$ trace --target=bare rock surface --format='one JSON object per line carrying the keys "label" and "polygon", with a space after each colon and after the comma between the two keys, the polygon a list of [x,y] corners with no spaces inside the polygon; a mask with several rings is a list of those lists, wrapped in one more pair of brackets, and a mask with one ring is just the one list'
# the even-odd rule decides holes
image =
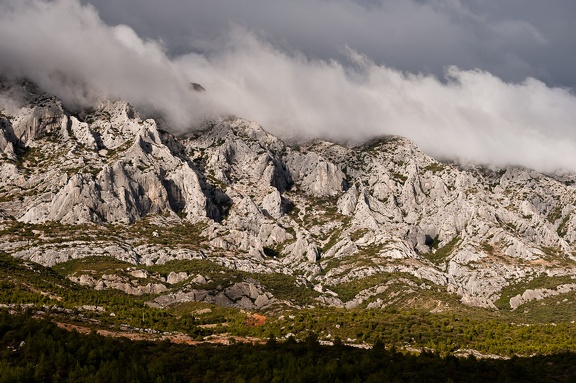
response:
{"label": "bare rock surface", "polygon": [[[382,137],[355,148],[319,140],[291,146],[253,122],[234,117],[212,119],[183,136],[174,136],[153,120],[144,118],[125,101],[104,101],[87,111],[68,111],[58,99],[29,84],[3,86],[5,104],[0,105],[0,228],[4,234],[0,251],[49,266],[91,256],[108,256],[137,265],[163,264],[176,260],[202,260],[245,273],[290,275],[296,283],[319,285],[317,303],[350,307],[385,307],[404,298],[421,296],[425,289],[456,296],[463,304],[493,309],[505,290],[546,275],[547,281],[542,289],[526,288],[509,300],[513,309],[531,301],[563,293],[571,285],[554,278],[576,276],[576,175],[565,172],[543,174],[520,167],[498,168],[480,164],[464,165],[437,161],[421,151],[415,144],[401,137]],[[276,298],[258,284],[244,281],[216,291],[198,288],[170,293],[155,303],[163,305],[188,299],[250,309],[268,307]],[[200,272],[174,270],[165,281],[137,287],[127,280],[78,278],[78,283],[145,294],[158,294],[171,285],[186,283],[207,284]],[[80,228],[109,227],[107,238],[79,236]],[[352,299],[340,299],[343,291],[355,290]],[[132,235],[114,236],[114,231],[131,231]]]}
{"label": "bare rock surface", "polygon": [[260,285],[253,282],[238,282],[220,291],[198,289],[184,290],[174,293],[162,295],[149,302],[151,306],[164,308],[174,304],[191,301],[211,303],[229,307],[233,307],[248,310],[259,310],[267,308],[279,302],[269,292],[265,292]]}

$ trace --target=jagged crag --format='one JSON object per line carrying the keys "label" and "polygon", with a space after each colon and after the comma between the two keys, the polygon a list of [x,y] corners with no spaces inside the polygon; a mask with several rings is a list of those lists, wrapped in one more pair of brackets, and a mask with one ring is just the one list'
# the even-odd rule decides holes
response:
{"label": "jagged crag", "polygon": [[430,157],[404,137],[382,137],[355,148],[324,141],[289,144],[266,132],[260,125],[233,116],[211,120],[185,134],[175,135],[152,119],[144,119],[125,101],[106,101],[89,110],[69,111],[57,98],[26,82],[2,84],[0,111],[0,251],[10,256],[57,269],[73,282],[98,290],[116,289],[147,297],[148,306],[164,309],[187,302],[200,302],[279,314],[286,308],[415,309],[431,312],[455,312],[475,308],[492,313],[513,313],[518,320],[575,320],[576,234],[576,175],[566,172],[545,174],[519,167],[502,168],[441,162]]}

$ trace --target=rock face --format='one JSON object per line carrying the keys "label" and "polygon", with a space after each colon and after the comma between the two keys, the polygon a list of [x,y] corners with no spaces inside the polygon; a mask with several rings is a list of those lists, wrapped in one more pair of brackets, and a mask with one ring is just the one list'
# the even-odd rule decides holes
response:
{"label": "rock face", "polygon": [[192,301],[211,303],[229,307],[233,307],[248,310],[259,310],[267,308],[278,303],[271,293],[264,291],[261,286],[253,281],[239,282],[232,285],[221,291],[212,291],[201,289],[185,289],[175,293],[159,296],[148,304],[154,307],[165,308],[173,304]]}
{"label": "rock face", "polygon": [[[144,120],[125,102],[105,102],[98,106],[93,113],[84,116],[83,122],[65,112],[58,101],[48,97],[41,97],[43,107],[22,108],[16,116],[3,120],[0,136],[0,146],[5,152],[10,144],[18,146],[23,153],[19,156],[24,169],[14,169],[12,176],[23,170],[33,173],[26,179],[19,179],[8,186],[35,190],[39,193],[32,197],[13,214],[22,222],[37,223],[56,221],[68,224],[103,223],[131,223],[147,214],[172,214],[176,212],[196,218],[207,215],[208,198],[204,193],[197,174],[185,158],[178,158],[162,141],[155,120]],[[27,94],[28,101],[38,102],[33,94]]]}
{"label": "rock face", "polygon": [[[532,300],[566,291],[553,278],[576,276],[576,250],[576,175],[568,173],[546,175],[519,167],[499,168],[440,163],[419,150],[413,143],[401,137],[384,137],[354,148],[317,140],[291,147],[255,123],[232,117],[210,121],[182,138],[159,129],[155,120],[142,118],[126,101],[103,102],[92,110],[75,113],[66,110],[59,101],[29,84],[4,86],[1,100],[13,98],[12,104],[0,105],[0,224],[4,227],[27,227],[45,233],[52,223],[69,227],[84,225],[138,225],[140,221],[161,217],[161,233],[138,234],[138,239],[117,238],[61,240],[57,248],[39,234],[32,242],[22,233],[12,231],[0,247],[2,251],[49,265],[91,255],[109,255],[134,263],[163,263],[175,258],[202,257],[226,267],[252,273],[276,273],[295,276],[297,283],[312,283],[320,294],[319,305],[383,307],[404,297],[418,298],[423,289],[458,295],[464,304],[495,308],[506,289],[538,278],[551,280],[542,290],[522,288],[507,304],[514,309]],[[250,281],[217,292],[197,288],[168,295],[155,303],[165,305],[176,299],[205,301],[254,308],[266,307],[274,297]],[[201,227],[200,241],[182,246],[166,235],[185,223]],[[196,276],[176,271],[166,281],[170,286]],[[359,286],[353,297],[345,297],[342,291],[351,286]],[[123,281],[101,281],[110,289]],[[161,287],[152,285],[147,293],[160,293]]]}
{"label": "rock face", "polygon": [[160,283],[148,283],[144,285],[137,285],[128,280],[119,277],[115,275],[104,275],[98,280],[86,275],[83,275],[77,278],[71,277],[70,279],[74,282],[90,287],[92,287],[96,290],[114,289],[119,290],[132,295],[155,294],[165,293],[168,290],[166,286]]}
{"label": "rock face", "polygon": [[522,294],[517,295],[511,298],[509,303],[512,309],[516,309],[525,303],[535,300],[541,300],[547,297],[552,296],[556,296],[562,294],[568,293],[572,291],[576,290],[576,284],[573,283],[569,284],[565,284],[557,286],[556,289],[528,289]]}

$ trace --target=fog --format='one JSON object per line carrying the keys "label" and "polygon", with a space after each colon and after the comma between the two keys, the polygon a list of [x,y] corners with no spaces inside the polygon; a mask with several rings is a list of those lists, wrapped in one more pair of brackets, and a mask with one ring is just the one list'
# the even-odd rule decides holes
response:
{"label": "fog", "polygon": [[[520,165],[543,171],[562,169],[576,171],[576,98],[567,88],[553,87],[531,76],[519,81],[506,80],[483,69],[461,69],[456,66],[445,66],[441,73],[401,70],[376,60],[350,45],[342,44],[332,59],[280,43],[266,32],[231,23],[217,38],[200,40],[201,49],[175,54],[164,41],[140,36],[130,25],[107,25],[93,6],[80,4],[78,0],[58,0],[50,2],[35,0],[1,0],[0,5],[0,74],[11,77],[27,77],[61,98],[71,107],[91,105],[102,97],[126,99],[146,114],[162,113],[173,131],[180,133],[197,127],[202,119],[231,114],[257,121],[267,130],[283,138],[325,138],[356,144],[379,135],[390,134],[406,136],[434,157],[499,165]],[[199,93],[190,90],[189,82],[200,82],[208,91]]]}

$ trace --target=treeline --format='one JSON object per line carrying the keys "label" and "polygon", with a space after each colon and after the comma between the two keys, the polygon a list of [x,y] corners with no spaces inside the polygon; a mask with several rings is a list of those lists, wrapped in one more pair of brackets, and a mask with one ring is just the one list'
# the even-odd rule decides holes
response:
{"label": "treeline", "polygon": [[266,345],[247,345],[217,346],[209,345],[195,346],[179,345],[166,342],[146,342],[102,337],[94,333],[85,335],[60,329],[50,321],[34,319],[30,313],[23,315],[12,315],[5,311],[0,311],[0,382],[261,382],[520,382],[576,382],[576,355],[571,353],[527,358],[514,357],[508,360],[478,360],[473,357],[460,358],[425,352],[419,355],[404,354],[386,348],[379,341],[372,350],[349,347],[337,342],[336,346],[321,346],[313,333],[303,343],[290,339],[282,343],[271,338]]}
{"label": "treeline", "polygon": [[[454,353],[461,349],[474,349],[486,354],[494,354],[503,356],[545,354],[576,352],[576,325],[572,323],[542,324],[513,324],[505,317],[496,319],[494,315],[482,317],[478,316],[470,318],[463,314],[435,314],[419,311],[399,311],[391,309],[381,310],[355,309],[318,308],[312,309],[294,310],[286,313],[284,320],[268,321],[264,327],[252,328],[232,327],[238,334],[265,337],[270,333],[280,337],[286,334],[304,334],[310,329],[316,332],[325,340],[327,334],[370,344],[380,340],[389,346],[433,349],[442,353]],[[289,313],[293,319],[288,319]]]}

